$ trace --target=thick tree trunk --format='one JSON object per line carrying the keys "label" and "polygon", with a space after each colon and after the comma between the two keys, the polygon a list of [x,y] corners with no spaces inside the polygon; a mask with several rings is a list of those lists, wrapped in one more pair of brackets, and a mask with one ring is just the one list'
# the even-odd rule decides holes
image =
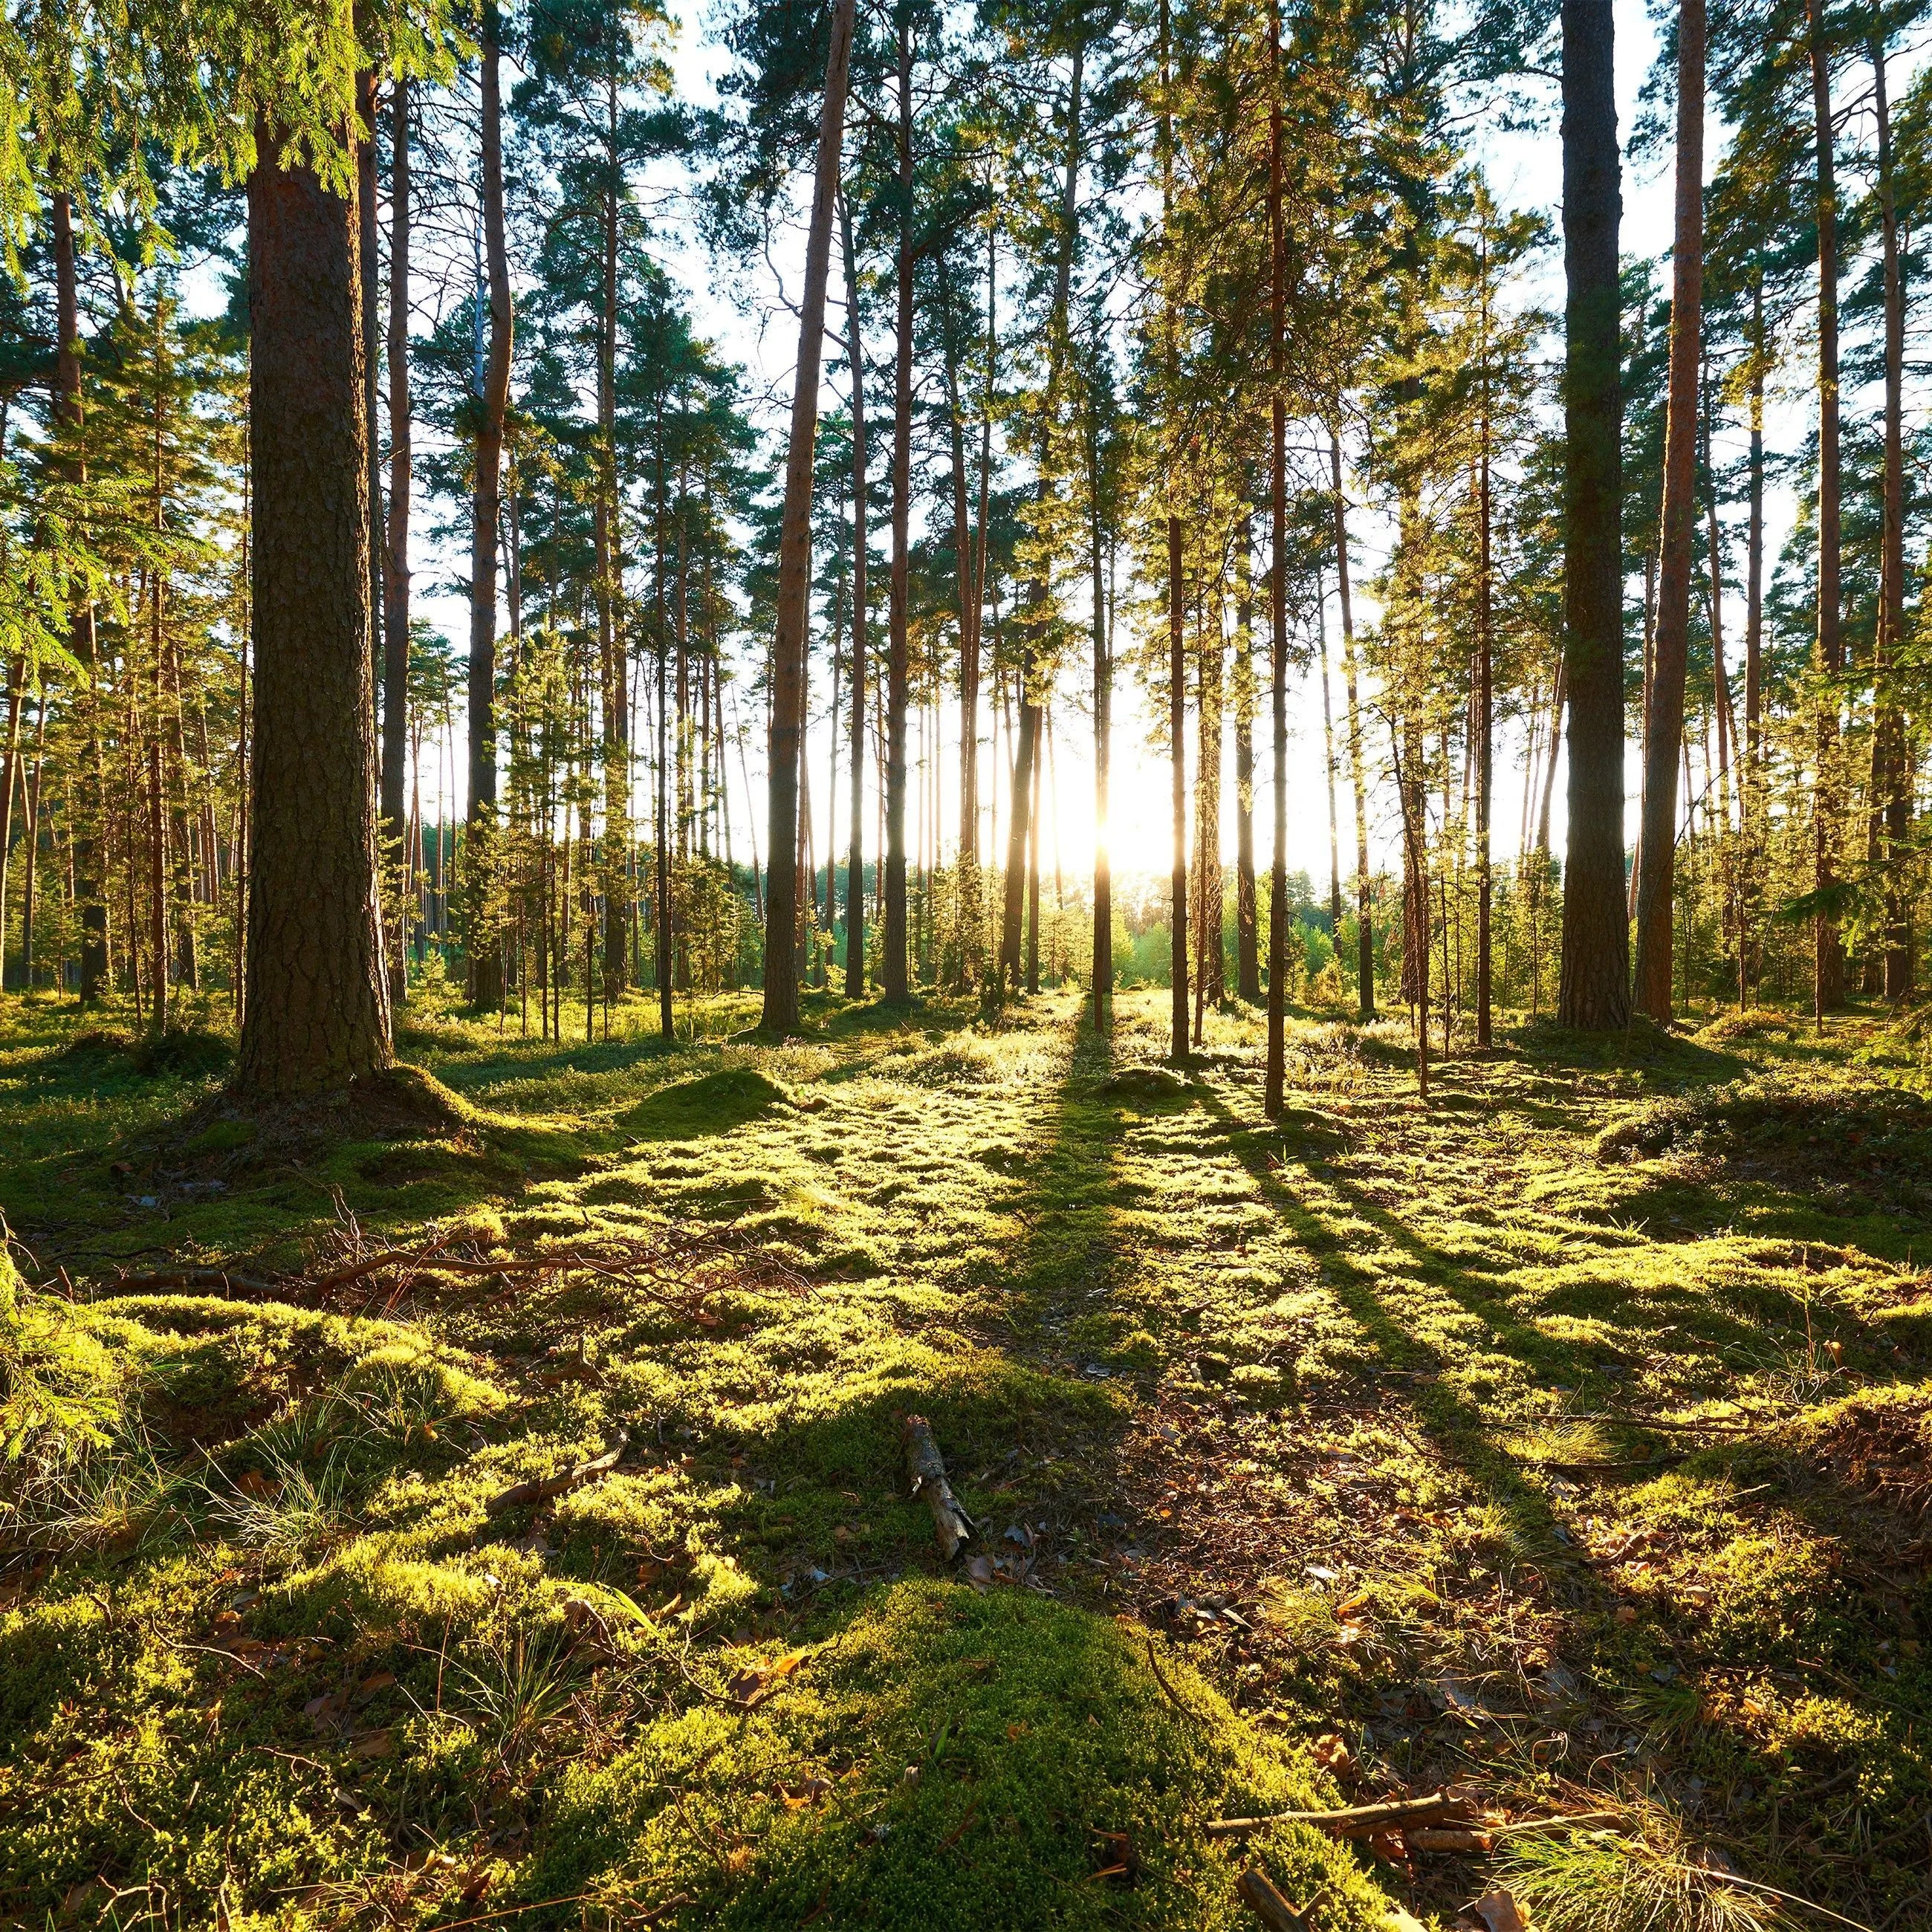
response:
{"label": "thick tree trunk", "polygon": [[886,999],[901,1002],[908,997],[906,830],[907,729],[909,676],[910,458],[914,320],[914,169],[911,83],[913,56],[909,20],[901,9],[897,33],[897,148],[898,194],[895,386],[892,470],[893,550],[890,569],[887,680],[885,917],[881,962],[882,989]]}
{"label": "thick tree trunk", "polygon": [[863,866],[864,771],[866,761],[866,691],[868,674],[867,549],[868,451],[865,412],[862,310],[849,206],[842,194],[839,203],[851,386],[854,510],[852,664],[849,748],[850,756],[848,880],[845,914],[847,954],[844,989],[848,999],[862,997],[866,982]]}
{"label": "thick tree trunk", "polygon": [[1676,187],[1658,611],[1645,719],[1644,776],[1637,872],[1634,998],[1638,1007],[1661,1025],[1669,1025],[1673,1010],[1674,864],[1678,806],[1678,770],[1684,729],[1696,506],[1703,246],[1702,190],[1706,33],[1704,0],[1679,0],[1678,40]]}
{"label": "thick tree trunk", "polygon": [[1622,590],[1618,237],[1621,183],[1613,78],[1613,27],[1611,0],[1564,0],[1563,8],[1564,216],[1566,272],[1564,645],[1568,710],[1568,826],[1558,1018],[1567,1025],[1598,1031],[1624,1027],[1630,1012],[1624,839],[1624,682]]}
{"label": "thick tree trunk", "polygon": [[[1835,770],[1838,736],[1838,703],[1832,682],[1843,669],[1841,625],[1840,413],[1839,376],[1837,208],[1828,50],[1826,44],[1822,0],[1807,0],[1816,163],[1816,218],[1818,244],[1818,385],[1817,610],[1815,669],[1820,677],[1814,810],[1814,889],[1822,899],[1835,886],[1838,799]],[[1836,917],[1821,904],[1814,916],[1814,1013],[1817,1018],[1844,1004],[1844,956]]]}
{"label": "thick tree trunk", "polygon": [[254,1098],[278,1100],[342,1088],[391,1064],[389,1013],[376,881],[376,778],[367,476],[356,205],[324,189],[310,171],[282,166],[274,135],[260,128],[249,189],[252,599],[256,685],[248,902],[247,992],[236,1066],[238,1088]]}
{"label": "thick tree trunk", "polygon": [[[390,470],[383,584],[382,716],[380,800],[384,842],[389,862],[404,866],[405,884],[418,870],[416,856],[406,850],[407,704],[410,596],[410,548],[412,460],[410,369],[410,139],[409,82],[398,79],[392,94],[391,249],[387,364],[390,443]],[[406,990],[404,956],[400,932],[389,976],[392,1001],[400,1002]]]}
{"label": "thick tree trunk", "polygon": [[369,566],[371,620],[385,608],[383,548],[377,537],[384,526],[380,458],[379,366],[383,348],[380,306],[378,169],[376,132],[380,95],[378,72],[374,68],[361,70],[357,77],[357,95],[361,125],[356,151],[358,214],[358,259],[365,376],[363,386],[370,524]]}
{"label": "thick tree trunk", "polygon": [[497,748],[495,704],[496,618],[501,459],[510,380],[514,328],[505,231],[498,14],[494,4],[483,10],[480,93],[483,208],[489,315],[487,358],[477,416],[472,526],[471,626],[468,675],[468,864],[470,869],[470,928],[466,934],[470,998],[480,1009],[500,1006],[503,990],[501,950],[495,937],[483,928],[483,875],[496,856]]}
{"label": "thick tree trunk", "polygon": [[782,524],[772,657],[772,711],[769,758],[769,854],[762,1030],[779,1036],[797,1030],[800,1008],[792,946],[797,914],[795,867],[798,814],[797,774],[803,730],[804,663],[810,593],[813,463],[832,224],[837,190],[855,0],[834,0],[809,229]]}
{"label": "thick tree trunk", "polygon": [[[90,682],[98,662],[93,602],[85,597],[76,600],[69,614],[69,646],[91,684],[79,698],[84,715],[84,744],[75,785],[80,806],[72,843],[75,896],[80,915],[80,1000],[83,1006],[98,1003],[108,981],[107,910],[100,878],[98,840],[101,812],[101,754],[98,722],[98,696]],[[53,196],[52,223],[56,287],[57,342],[53,411],[57,425],[70,440],[65,466],[68,481],[84,483],[87,470],[80,442],[85,417],[80,362],[76,264],[70,200],[64,194]]]}

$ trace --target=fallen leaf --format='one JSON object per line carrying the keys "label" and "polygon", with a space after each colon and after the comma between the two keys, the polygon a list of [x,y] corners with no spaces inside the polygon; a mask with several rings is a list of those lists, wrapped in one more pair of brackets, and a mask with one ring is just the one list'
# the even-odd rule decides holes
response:
{"label": "fallen leaf", "polygon": [[1472,1909],[1490,1932],[1531,1932],[1530,1924],[1510,1894],[1502,1889],[1486,1894],[1477,1900]]}
{"label": "fallen leaf", "polygon": [[350,1748],[350,1756],[359,1760],[371,1760],[389,1757],[394,1754],[395,1747],[393,1730],[385,1728],[368,1732],[357,1738]]}
{"label": "fallen leaf", "polygon": [[357,1688],[356,1694],[357,1702],[366,1701],[381,1691],[393,1686],[396,1681],[394,1673],[386,1670],[379,1670],[364,1679]]}
{"label": "fallen leaf", "polygon": [[807,1653],[796,1649],[768,1664],[749,1666],[739,1672],[731,1682],[729,1694],[733,1701],[745,1708],[754,1708],[772,1694],[783,1681],[794,1674]]}
{"label": "fallen leaf", "polygon": [[1315,1764],[1340,1778],[1352,1776],[1355,1768],[1352,1754],[1340,1735],[1331,1732],[1316,1737],[1310,1749]]}

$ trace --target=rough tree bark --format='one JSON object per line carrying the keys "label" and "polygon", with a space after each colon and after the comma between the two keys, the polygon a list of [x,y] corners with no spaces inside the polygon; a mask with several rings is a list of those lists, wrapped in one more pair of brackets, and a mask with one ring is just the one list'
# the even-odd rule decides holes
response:
{"label": "rough tree bark", "polygon": [[[382,708],[380,802],[384,845],[392,863],[402,860],[412,876],[418,855],[405,850],[409,824],[406,788],[408,742],[407,694],[410,597],[410,532],[412,479],[412,416],[409,364],[410,252],[411,236],[410,90],[406,80],[394,83],[391,102],[391,254],[387,364],[390,443],[390,470],[383,581]],[[406,989],[404,956],[399,934],[389,974],[392,1000],[400,1002]]]}
{"label": "rough tree bark", "polygon": [[1630,1010],[1624,842],[1624,681],[1622,592],[1618,239],[1621,181],[1613,78],[1614,33],[1611,0],[1564,0],[1562,13],[1564,218],[1566,274],[1564,656],[1568,711],[1568,841],[1558,1018],[1584,1030],[1612,1030],[1627,1024]]}
{"label": "rough tree bark", "polygon": [[1681,0],[1678,11],[1675,224],[1658,607],[1645,722],[1643,785],[1637,867],[1634,998],[1638,1007],[1661,1025],[1669,1024],[1673,1010],[1674,862],[1678,806],[1678,774],[1684,730],[1696,506],[1703,247],[1702,196],[1706,32],[1705,0]]}
{"label": "rough tree bark", "polygon": [[803,728],[804,662],[810,593],[812,486],[832,220],[836,194],[854,14],[854,0],[834,0],[809,229],[782,521],[772,660],[772,706],[769,757],[769,860],[762,1030],[780,1036],[797,1030],[800,1005],[793,946],[797,910],[794,857],[798,826],[797,772]]}
{"label": "rough tree bark", "polygon": [[262,126],[248,188],[251,352],[250,420],[255,704],[247,940],[247,994],[237,1057],[237,1088],[258,1100],[296,1098],[346,1086],[391,1064],[390,1024],[376,884],[376,778],[368,496],[356,206],[302,169],[283,166],[275,135]]}

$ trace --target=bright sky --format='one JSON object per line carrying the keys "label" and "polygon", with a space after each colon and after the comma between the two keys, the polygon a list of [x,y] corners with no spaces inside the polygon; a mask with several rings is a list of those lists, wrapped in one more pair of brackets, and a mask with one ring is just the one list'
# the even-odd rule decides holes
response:
{"label": "bright sky", "polygon": [[[699,326],[748,371],[748,392],[770,399],[766,421],[779,429],[788,409],[796,325],[763,266],[721,278],[702,254],[668,230],[663,238],[669,266],[687,287]],[[1112,844],[1116,874],[1166,874],[1170,852],[1167,766],[1146,749],[1145,718],[1138,690],[1124,676],[1116,702]],[[1328,807],[1323,794],[1322,718],[1318,674],[1291,691],[1288,868],[1308,872],[1321,894],[1328,869]],[[1084,705],[1091,672],[1075,665],[1055,707],[1054,764],[1059,852],[1071,880],[1087,873],[1095,840],[1090,724]],[[1548,131],[1536,136],[1486,132],[1477,149],[1501,201],[1555,214],[1561,163],[1552,114]],[[1626,255],[1660,255],[1670,240],[1671,166],[1668,155],[1637,172],[1626,166],[1622,248]],[[1627,137],[1657,38],[1641,0],[1617,0],[1618,86],[1621,128]],[[734,852],[748,857],[754,835],[764,855],[763,734],[754,730],[750,748],[749,796],[732,759]],[[681,24],[672,64],[686,98],[702,103],[715,98],[710,80],[724,58],[688,20]],[[1502,856],[1514,842],[1522,784],[1520,742],[1498,746],[1496,818]],[[946,749],[940,802],[940,850],[949,859],[956,850],[956,695],[941,713]],[[822,716],[812,731],[811,765],[818,856],[825,857],[825,788],[832,748]],[[1373,573],[1388,538],[1384,526],[1358,502],[1351,515],[1358,578]],[[466,634],[467,614],[459,599],[424,597],[422,610],[454,639]],[[1551,250],[1532,294],[1546,306],[1561,309],[1561,251]],[[836,354],[827,352],[824,406],[842,406],[844,376]],[[1790,519],[1790,503],[1769,506],[1768,554],[1774,558]],[[1231,864],[1234,850],[1231,724],[1222,854]],[[1330,574],[1328,625],[1340,721],[1339,628]],[[1394,858],[1395,827],[1384,822],[1373,835],[1377,861]],[[1257,799],[1258,864],[1267,865],[1265,796]],[[828,695],[823,663],[814,666],[814,711],[822,715]],[[1351,807],[1346,788],[1339,797],[1346,878]],[[1723,154],[1723,130],[1714,124],[1706,146],[1712,163]],[[1269,784],[1272,772],[1264,747],[1258,751],[1257,790]],[[1123,594],[1117,654],[1125,656],[1127,596]],[[1357,623],[1373,621],[1373,604],[1358,597]],[[922,835],[916,818],[908,824],[908,844],[916,854]],[[926,795],[916,769],[908,785],[913,802]],[[920,753],[917,718],[910,731],[910,758]],[[1563,796],[1560,772],[1556,805],[1559,851]],[[419,554],[418,583],[436,566]],[[982,831],[982,857],[1004,856],[993,847]],[[436,788],[425,770],[425,810]],[[1630,772],[1634,823],[1636,772]]]}

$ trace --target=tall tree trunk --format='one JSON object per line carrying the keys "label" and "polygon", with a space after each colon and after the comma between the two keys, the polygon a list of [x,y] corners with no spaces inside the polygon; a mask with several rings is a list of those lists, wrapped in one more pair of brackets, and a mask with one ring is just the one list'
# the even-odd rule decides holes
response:
{"label": "tall tree trunk", "polygon": [[902,1001],[908,997],[906,826],[907,753],[909,651],[910,467],[915,272],[912,85],[913,55],[909,16],[902,7],[897,25],[897,181],[898,193],[895,388],[892,468],[893,547],[889,590],[889,650],[887,673],[885,920],[881,960],[882,991],[888,1000]]}
{"label": "tall tree trunk", "polygon": [[1326,624],[1326,595],[1318,564],[1316,569],[1318,635],[1324,735],[1324,772],[1330,861],[1330,907],[1333,935],[1339,958],[1343,908],[1340,870],[1338,810],[1335,794],[1337,771],[1334,727],[1330,660]]}
{"label": "tall tree trunk", "polygon": [[810,592],[813,464],[832,223],[837,190],[855,0],[834,0],[807,249],[781,532],[772,659],[772,711],[769,761],[769,853],[762,1030],[779,1036],[796,1031],[799,1022],[798,986],[794,965],[794,938],[797,914],[795,866],[798,811],[797,774],[803,730],[804,666]]}
{"label": "tall tree trunk", "polygon": [[863,830],[866,728],[866,702],[868,674],[867,548],[868,452],[865,413],[862,316],[849,205],[842,194],[839,205],[851,388],[854,511],[852,665],[849,747],[850,757],[848,874],[845,914],[847,956],[844,988],[848,998],[860,999],[865,990]]}
{"label": "tall tree trunk", "polygon": [[1093,982],[1095,1029],[1104,1033],[1110,1025],[1114,977],[1108,817],[1110,810],[1112,669],[1102,532],[1102,496],[1097,404],[1090,404],[1089,444],[1092,601],[1096,832],[1094,884]]}
{"label": "tall tree trunk", "polygon": [[[621,994],[626,979],[631,777],[627,654],[616,622],[622,575],[615,416],[620,200],[622,188],[620,102],[614,50],[604,86],[605,123],[598,368],[598,470],[595,518],[604,800],[603,865],[603,966],[606,1007]],[[683,756],[682,717],[680,717],[679,756]]]}
{"label": "tall tree trunk", "polygon": [[1674,865],[1678,807],[1678,769],[1684,730],[1696,504],[1703,244],[1702,196],[1706,22],[1704,0],[1679,0],[1678,32],[1676,184],[1658,611],[1645,722],[1644,770],[1635,911],[1634,999],[1638,1007],[1663,1027],[1670,1024],[1673,1008]]}
{"label": "tall tree trunk", "polygon": [[1914,785],[1908,746],[1898,701],[1888,681],[1898,661],[1904,630],[1904,562],[1902,394],[1904,361],[1904,296],[1884,43],[1874,36],[1869,49],[1874,72],[1883,272],[1885,386],[1881,560],[1879,614],[1876,644],[1874,792],[1883,818],[1883,843],[1888,871],[1882,989],[1886,999],[1898,1003],[1910,998],[1912,990],[1909,890],[1895,871],[1906,860]]}
{"label": "tall tree trunk", "polygon": [[[409,363],[410,264],[411,230],[410,83],[398,78],[392,92],[391,250],[387,364],[390,442],[390,471],[383,583],[382,714],[380,802],[385,849],[390,863],[404,866],[405,886],[418,868],[416,855],[406,850],[409,644],[410,598],[410,531],[412,477],[412,415]],[[400,1003],[406,994],[406,976],[399,922],[398,946],[389,974],[392,1002]]]}
{"label": "tall tree trunk", "polygon": [[1236,644],[1233,672],[1237,806],[1237,968],[1238,996],[1244,1001],[1258,1004],[1261,998],[1254,841],[1254,756],[1255,693],[1252,653],[1252,560],[1253,539],[1252,512],[1245,510],[1238,530]]}
{"label": "tall tree trunk", "polygon": [[975,534],[968,620],[963,630],[961,681],[962,916],[965,931],[965,973],[969,982],[982,968],[985,942],[984,873],[980,859],[978,710],[981,670],[981,651],[988,542],[992,403],[997,373],[997,221],[989,218],[987,226],[987,294],[985,376],[982,388]]}
{"label": "tall tree trunk", "polygon": [[956,882],[958,947],[954,983],[962,986],[971,982],[975,962],[973,938],[980,917],[976,814],[977,810],[976,746],[970,742],[965,698],[970,662],[973,697],[970,731],[976,732],[977,649],[975,633],[978,614],[974,605],[974,555],[959,368],[950,263],[942,257],[942,292],[944,302],[947,416],[953,492],[956,600],[960,646],[962,704],[961,809]]}
{"label": "tall tree trunk", "polygon": [[1620,169],[1614,95],[1612,11],[1610,0],[1563,0],[1564,216],[1567,290],[1564,394],[1565,658],[1568,712],[1568,825],[1558,1018],[1567,1025],[1597,1031],[1622,1028],[1630,1012],[1624,839],[1624,728],[1618,255]]}
{"label": "tall tree trunk", "polygon": [[376,133],[380,95],[378,73],[373,67],[358,73],[356,87],[361,128],[356,149],[358,220],[358,260],[365,375],[363,392],[370,532],[368,562],[372,620],[384,610],[383,548],[377,537],[383,526],[380,456],[379,366],[383,348],[380,306],[378,168]]}
{"label": "tall tree trunk", "polygon": [[1822,0],[1806,0],[1816,160],[1816,219],[1818,242],[1818,381],[1817,614],[1815,670],[1820,680],[1814,810],[1814,888],[1821,902],[1813,917],[1814,1014],[1818,1018],[1844,1001],[1844,957],[1837,920],[1823,902],[1836,884],[1838,714],[1835,680],[1843,668],[1841,624],[1840,413],[1839,382],[1837,207],[1828,52],[1826,42]]}
{"label": "tall tree trunk", "polygon": [[[1029,835],[1027,868],[1028,907],[1025,986],[1029,995],[1040,992],[1040,830],[1044,760],[1036,746],[1028,814]],[[1046,740],[1047,715],[1042,704],[1038,734],[1041,741]]]}
{"label": "tall tree trunk", "polygon": [[[1035,694],[1040,644],[1048,622],[1048,589],[1044,566],[1030,587],[1028,613],[1022,626],[1018,682],[1018,722],[1004,890],[1001,968],[1005,982],[1017,988],[1021,982],[1022,932],[1031,841],[1031,817],[1036,797],[1036,770],[1040,755],[1044,699]],[[1076,239],[1077,201],[1084,77],[1084,43],[1076,40],[1072,50],[1060,223],[1058,236],[1054,297],[1048,320],[1048,364],[1036,497],[1043,506],[1050,491],[1052,424],[1065,360],[1071,271]]]}
{"label": "tall tree trunk", "polygon": [[345,1086],[391,1064],[389,1013],[376,880],[376,776],[365,427],[356,204],[326,190],[308,170],[282,166],[278,135],[257,126],[257,160],[249,182],[252,603],[256,692],[250,828],[246,998],[236,1065],[238,1088],[256,1100],[284,1100]]}
{"label": "tall tree trunk", "polygon": [[1362,724],[1357,657],[1353,627],[1350,566],[1338,431],[1330,431],[1330,472],[1338,578],[1338,600],[1342,629],[1344,670],[1356,847],[1357,965],[1359,1016],[1364,1020],[1372,1019],[1376,1012],[1374,942],[1368,838],[1366,750]]}
{"label": "tall tree trunk", "polygon": [[[1286,591],[1288,544],[1286,371],[1286,250],[1283,208],[1284,172],[1282,64],[1277,8],[1269,8],[1270,100],[1268,214],[1270,237],[1270,514],[1272,544],[1270,574],[1270,677],[1272,748],[1272,842],[1264,1107],[1268,1118],[1279,1118],[1285,1106],[1286,968],[1286,686],[1288,646]],[[1337,529],[1340,527],[1338,458]]]}
{"label": "tall tree trunk", "polygon": [[[80,1000],[83,1007],[98,1003],[108,980],[107,910],[101,878],[99,843],[103,807],[98,694],[92,686],[98,662],[94,612],[91,598],[77,598],[69,611],[69,646],[89,683],[78,699],[83,716],[83,744],[75,788],[80,805],[72,842],[75,894],[80,916]],[[64,467],[68,482],[85,482],[84,404],[80,374],[76,262],[70,199],[64,193],[53,196],[52,223],[56,288],[57,344],[52,414],[64,437]]]}
{"label": "tall tree trunk", "polygon": [[[1166,523],[1172,837],[1171,920],[1171,1057],[1178,1062],[1186,1059],[1189,1040],[1187,846],[1185,736],[1185,592],[1183,536],[1180,519],[1172,506],[1180,485],[1172,470],[1174,453],[1171,452],[1166,491],[1169,502]],[[1160,106],[1160,131],[1162,228],[1172,226],[1174,143],[1172,126],[1169,0],[1160,0],[1159,22]],[[1171,394],[1178,383],[1178,361],[1173,300],[1168,297],[1163,321],[1166,370]]]}
{"label": "tall tree trunk", "polygon": [[480,83],[483,214],[488,290],[488,356],[476,421],[472,537],[471,632],[468,673],[468,794],[466,813],[471,926],[466,936],[470,999],[478,1008],[494,1009],[502,1003],[501,947],[483,928],[483,884],[496,850],[497,748],[495,708],[496,616],[501,459],[510,380],[514,328],[505,231],[498,12],[494,4],[483,8]]}

